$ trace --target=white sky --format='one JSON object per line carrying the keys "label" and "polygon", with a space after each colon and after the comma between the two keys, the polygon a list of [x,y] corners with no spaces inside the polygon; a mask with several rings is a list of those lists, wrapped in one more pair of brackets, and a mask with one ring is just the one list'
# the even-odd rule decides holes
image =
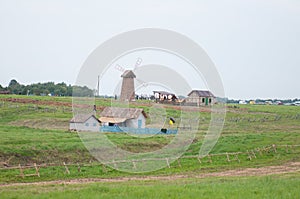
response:
{"label": "white sky", "polygon": [[300,72],[300,0],[208,0],[180,1],[173,0],[129,1],[106,1],[88,0],[84,1],[66,0],[18,0],[0,0],[0,82],[1,86],[7,86],[10,80],[14,78],[21,83],[26,84],[50,81],[74,84],[81,66],[90,53],[103,42],[115,35],[135,29],[148,27],[168,29],[184,34],[199,44],[208,54],[215,64],[223,81],[226,95],[230,98],[244,99],[249,98],[300,98],[299,80]]}

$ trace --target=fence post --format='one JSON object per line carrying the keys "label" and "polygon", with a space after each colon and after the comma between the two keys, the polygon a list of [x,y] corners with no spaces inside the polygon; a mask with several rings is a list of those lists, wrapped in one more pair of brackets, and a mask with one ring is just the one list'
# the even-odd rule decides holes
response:
{"label": "fence post", "polygon": [[170,167],[169,160],[170,159],[166,158],[166,162],[169,169]]}
{"label": "fence post", "polygon": [[274,143],[272,146],[275,153],[277,153],[276,146]]}
{"label": "fence post", "polygon": [[78,172],[81,172],[81,168],[78,162],[77,164],[77,168]]}
{"label": "fence post", "polygon": [[66,164],[65,163],[64,161],[63,164],[65,168],[65,172],[68,174],[70,174],[70,172]]}
{"label": "fence post", "polygon": [[36,171],[36,175],[39,177],[40,177],[39,170],[39,169],[36,164],[35,162],[34,165]]}
{"label": "fence post", "polygon": [[248,158],[251,162],[252,159],[251,154],[250,154],[248,150],[247,149]]}
{"label": "fence post", "polygon": [[229,154],[226,152],[227,161],[230,162]]}
{"label": "fence post", "polygon": [[208,160],[209,158],[208,162],[211,163],[212,163],[212,158],[210,154],[208,154]]}
{"label": "fence post", "polygon": [[24,175],[23,170],[21,166],[21,164],[19,164],[20,175],[23,179],[24,177]]}
{"label": "fence post", "polygon": [[202,163],[201,160],[202,159],[198,156],[197,158],[200,164]]}
{"label": "fence post", "polygon": [[256,157],[256,155],[254,151],[252,149],[251,151],[252,155],[255,159]]}
{"label": "fence post", "polygon": [[133,168],[136,169],[136,165],[135,161],[132,160]]}

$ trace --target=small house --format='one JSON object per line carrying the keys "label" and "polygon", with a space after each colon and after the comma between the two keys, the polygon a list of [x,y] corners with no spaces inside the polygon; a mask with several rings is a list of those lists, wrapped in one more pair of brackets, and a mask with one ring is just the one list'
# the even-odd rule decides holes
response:
{"label": "small house", "polygon": [[189,96],[185,99],[185,103],[186,105],[199,106],[208,106],[214,104],[216,102],[216,98],[210,91],[204,90],[193,90],[187,95]]}
{"label": "small house", "polygon": [[145,125],[147,116],[143,109],[137,108],[129,108],[111,107],[107,107],[101,112],[101,116],[99,119],[102,124],[108,126],[113,126],[115,125],[123,127],[136,128],[145,128]]}
{"label": "small house", "polygon": [[177,98],[175,94],[164,91],[153,91],[155,100],[157,102],[173,102],[177,100]]}
{"label": "small house", "polygon": [[69,130],[82,131],[87,131],[98,132],[100,128],[100,121],[94,116],[96,115],[90,114],[76,114],[70,121],[69,126]]}

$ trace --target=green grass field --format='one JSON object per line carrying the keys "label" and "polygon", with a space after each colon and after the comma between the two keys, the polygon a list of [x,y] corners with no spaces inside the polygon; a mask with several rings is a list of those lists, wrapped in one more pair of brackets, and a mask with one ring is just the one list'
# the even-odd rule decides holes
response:
{"label": "green grass field", "polygon": [[3,198],[275,198],[300,198],[300,176],[298,172],[297,174],[250,177],[241,177],[211,178],[201,179],[189,178],[170,181],[158,181],[154,180],[144,181],[132,181],[113,183],[109,182],[103,183],[80,184],[66,185],[62,184],[50,185],[20,186],[15,186],[4,188],[0,188],[0,193]]}
{"label": "green grass field", "polygon": [[[229,162],[225,154],[202,158],[200,164],[197,158],[183,158],[197,155],[199,151],[210,120],[210,114],[206,112],[200,112],[200,127],[193,142],[180,160],[180,163],[175,160],[170,166],[157,171],[139,174],[121,172],[108,167],[104,167],[88,152],[77,133],[68,131],[68,122],[72,116],[71,107],[72,99],[65,97],[46,97],[3,95],[0,100],[0,184],[8,184],[22,182],[36,182],[56,180],[64,180],[88,178],[114,178],[127,177],[189,175],[189,178],[162,181],[156,180],[81,184],[67,185],[48,185],[0,187],[0,198],[45,198],[76,197],[89,198],[93,197],[104,198],[222,198],[299,198],[299,172],[266,176],[218,177],[212,177],[200,179],[192,176],[202,174],[239,169],[281,165],[291,162],[300,162],[300,107],[290,106],[246,105],[228,106],[224,128],[220,138],[210,154],[220,154],[242,152],[238,157],[238,161],[232,155]],[[132,137],[126,134],[106,132],[107,137],[120,148],[133,152],[148,151],[161,148],[172,140],[172,135],[158,135],[145,139]],[[34,163],[47,166],[41,167],[39,171],[40,177],[34,176],[20,177],[18,165],[31,167]],[[169,105],[165,107],[168,116],[180,118],[180,110]],[[152,104],[147,101],[138,101],[130,105],[134,107],[142,107],[148,113]],[[96,99],[97,107],[111,106],[111,99]],[[35,168],[24,169],[24,174],[34,174]],[[256,154],[250,158],[246,151],[252,151]],[[63,161],[67,164],[70,174],[66,173]],[[276,144],[276,151],[271,147]],[[268,146],[268,150],[263,151]],[[286,147],[286,145],[295,147]],[[13,167],[17,169],[9,169]]]}

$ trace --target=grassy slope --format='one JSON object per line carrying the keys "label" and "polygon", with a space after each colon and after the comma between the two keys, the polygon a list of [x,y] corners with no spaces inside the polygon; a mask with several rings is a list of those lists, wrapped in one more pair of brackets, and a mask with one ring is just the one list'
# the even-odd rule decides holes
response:
{"label": "grassy slope", "polygon": [[[14,156],[9,163],[13,165],[33,163],[58,163],[67,162],[83,164],[87,163],[94,158],[87,151],[76,133],[71,133],[66,130],[68,126],[68,121],[72,116],[70,111],[70,107],[56,106],[51,103],[56,102],[60,102],[71,103],[71,98],[49,97],[5,96],[0,96],[0,161],[6,161],[9,157]],[[300,107],[276,106],[255,106],[245,105],[238,108],[229,108],[227,114],[227,118],[222,135],[211,153],[233,152],[251,150],[255,148],[273,144],[300,144],[300,139],[299,135],[300,131],[299,124],[300,119],[294,117],[300,113]],[[205,158],[200,166],[197,159],[185,159],[181,161],[181,167],[174,163],[171,168],[167,168],[144,175],[159,175],[164,174],[203,172],[241,167],[253,167],[274,164],[279,164],[289,161],[299,161],[299,151],[289,151],[287,154],[284,149],[279,149],[277,154],[272,153],[263,155],[252,161],[247,160],[247,156],[240,156],[240,164],[236,161],[228,163],[224,157],[214,157],[211,165]],[[16,170],[0,170],[0,182],[23,182],[32,181],[75,178],[90,177],[109,177],[134,175],[120,172],[110,169],[106,172],[98,167],[86,167],[82,166],[81,173],[76,172],[77,166],[70,167],[71,175],[65,175],[63,167],[56,167],[42,168],[40,171],[42,177],[28,177],[24,179],[15,176],[20,172]],[[142,141],[123,134],[108,134],[109,138],[125,150],[138,151],[141,147],[145,150],[164,146],[170,138],[163,136],[158,136]],[[185,155],[196,155],[199,151],[204,134],[209,122],[209,113],[201,113],[202,122],[198,133],[195,140]],[[11,98],[32,99],[44,102],[51,102],[42,105],[17,103],[7,102],[1,103],[2,98]],[[180,117],[180,111],[168,107],[167,111],[169,115],[176,117]],[[95,103],[99,106],[106,106],[110,104],[110,100],[97,99]],[[147,112],[150,106],[149,102],[136,102],[134,106],[144,107]],[[62,129],[51,130],[53,126],[57,125],[59,120],[62,124]],[[46,119],[49,123],[48,128],[41,124],[41,121]],[[268,121],[262,122],[257,119],[268,117]],[[230,121],[236,118],[244,118],[238,122]],[[277,115],[281,116],[281,120],[273,121]],[[254,118],[258,121],[252,122],[246,121],[250,118]]]}

